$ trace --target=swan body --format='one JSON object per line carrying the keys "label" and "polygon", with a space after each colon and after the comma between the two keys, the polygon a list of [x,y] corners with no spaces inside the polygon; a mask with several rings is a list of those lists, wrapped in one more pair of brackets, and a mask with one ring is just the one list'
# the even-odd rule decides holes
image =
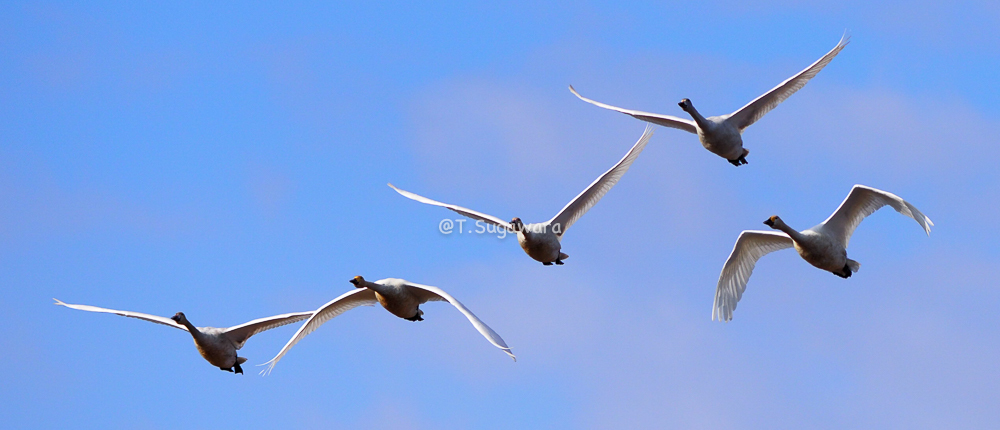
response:
{"label": "swan body", "polygon": [[[246,358],[237,356],[236,350],[234,345],[224,334],[224,330],[212,327],[207,327],[193,330],[189,327],[188,331],[191,333],[198,351],[203,358],[211,364],[224,370],[231,370],[245,362]],[[242,373],[242,369],[240,368],[235,372]]]}
{"label": "swan body", "polygon": [[547,265],[561,265],[568,255],[561,252],[561,239],[566,230],[601,199],[622,177],[645,147],[653,133],[654,129],[653,125],[647,125],[642,136],[618,163],[599,177],[569,203],[554,217],[547,222],[526,224],[516,217],[509,222],[505,222],[500,218],[455,205],[440,202],[400,189],[390,183],[389,186],[403,196],[422,203],[443,207],[475,220],[486,222],[517,233],[518,242],[523,250],[533,259]]}
{"label": "swan body", "polygon": [[[816,227],[799,232],[789,227],[778,216],[773,216],[764,223],[775,229],[783,231],[790,238],[793,247],[802,258],[814,266],[823,270],[829,271],[839,276],[846,278],[851,276],[852,271],[858,271],[850,269],[848,262],[853,261],[848,259],[846,248],[843,244],[837,242],[833,236],[824,233]],[[860,263],[854,262],[859,269]]]}
{"label": "swan body", "polygon": [[109,313],[134,318],[165,325],[189,332],[201,356],[212,365],[226,371],[243,374],[241,366],[247,359],[237,355],[237,350],[241,349],[247,340],[255,334],[278,327],[306,319],[312,316],[313,312],[305,312],[291,313],[258,319],[239,325],[227,328],[203,327],[195,327],[181,311],[169,318],[147,314],[109,309],[86,305],[67,304],[54,298],[55,304],[78,310],[103,313]]}
{"label": "swan body", "polygon": [[526,254],[535,260],[541,262],[553,262],[556,264],[562,264],[562,260],[569,256],[561,252],[561,236],[553,232],[546,224],[540,223],[531,224],[521,227],[521,222],[519,218],[514,218],[512,221],[513,227],[516,231],[519,244]]}
{"label": "swan body", "polygon": [[696,111],[688,99],[683,99],[679,105],[695,119],[698,138],[703,147],[713,153],[728,160],[735,165],[746,164],[745,157],[750,152],[743,148],[742,133],[733,123],[726,121],[729,115],[704,118]]}
{"label": "swan body", "polygon": [[266,367],[260,374],[269,374],[280,359],[297,343],[329,320],[349,310],[359,306],[381,304],[387,311],[400,318],[411,321],[422,321],[423,312],[419,306],[429,301],[447,301],[460,311],[486,339],[509,355],[512,359],[516,360],[510,349],[499,335],[484,323],[459,301],[439,288],[431,286],[418,284],[395,278],[389,278],[371,282],[358,275],[350,281],[357,288],[344,294],[325,304],[317,310],[312,315],[299,329],[273,359],[265,363]]}
{"label": "swan body", "polygon": [[678,105],[691,116],[692,120],[666,115],[621,108],[596,101],[582,96],[572,86],[568,87],[572,93],[582,100],[603,108],[620,112],[644,121],[697,134],[699,140],[707,150],[726,159],[735,166],[747,164],[746,157],[750,152],[743,147],[742,135],[743,131],[801,88],[831,61],[849,42],[849,36],[845,33],[839,43],[830,51],[811,65],[731,114],[718,116],[705,117],[696,110],[690,100],[685,98]]}
{"label": "swan body", "polygon": [[828,271],[843,278],[848,278],[860,269],[860,263],[848,258],[847,249],[851,235],[863,219],[887,204],[898,212],[915,220],[929,236],[933,222],[915,207],[894,194],[862,185],[855,185],[836,211],[821,224],[800,232],[790,227],[778,216],[769,217],[763,224],[781,232],[747,230],[741,233],[720,275],[716,291],[712,317],[721,321],[730,321],[734,310],[744,291],[757,260],[768,253],[787,248],[793,247],[804,260],[817,268]]}
{"label": "swan body", "polygon": [[366,288],[371,291],[380,305],[395,316],[414,322],[423,320],[422,316],[423,312],[418,306],[423,303],[415,290],[411,290],[405,281],[394,279],[387,279],[376,282],[365,281],[362,277],[358,276],[350,281],[358,288]]}

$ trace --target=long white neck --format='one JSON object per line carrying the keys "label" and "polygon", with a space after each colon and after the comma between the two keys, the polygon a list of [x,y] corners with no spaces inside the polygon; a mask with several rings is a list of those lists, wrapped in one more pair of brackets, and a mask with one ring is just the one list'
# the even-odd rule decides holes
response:
{"label": "long white neck", "polygon": [[362,285],[363,286],[376,292],[385,295],[389,287],[384,285],[369,281],[365,280]]}
{"label": "long white neck", "polygon": [[200,330],[187,320],[187,317],[180,320],[180,324],[184,325],[188,330],[191,335],[197,340],[204,334]]}
{"label": "long white neck", "polygon": [[802,237],[801,233],[794,229],[789,226],[782,221],[774,222],[774,228],[775,228],[789,235],[794,241],[798,242]]}
{"label": "long white neck", "polygon": [[689,101],[685,110],[694,120],[697,124],[699,128],[706,129],[711,127],[710,122],[701,115],[694,107]]}

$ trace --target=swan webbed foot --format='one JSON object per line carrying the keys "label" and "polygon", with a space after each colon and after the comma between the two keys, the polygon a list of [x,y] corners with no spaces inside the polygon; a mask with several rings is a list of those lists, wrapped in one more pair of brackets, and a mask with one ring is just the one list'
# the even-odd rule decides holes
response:
{"label": "swan webbed foot", "polygon": [[728,162],[737,167],[741,165],[748,164],[747,160],[745,159],[745,155],[733,160],[727,160]]}
{"label": "swan webbed foot", "polygon": [[232,368],[228,368],[220,367],[221,370],[229,372],[233,372],[233,369]]}
{"label": "swan webbed foot", "polygon": [[234,365],[235,372],[233,373],[238,374],[243,374],[243,371],[239,363],[238,363]]}
{"label": "swan webbed foot", "polygon": [[550,262],[542,262],[543,265],[548,266],[552,265],[554,263]]}
{"label": "swan webbed foot", "polygon": [[564,263],[560,260],[557,259],[554,263],[557,265],[563,265]]}
{"label": "swan webbed foot", "polygon": [[423,319],[420,312],[418,311],[414,316],[409,318],[405,318],[406,320],[415,322],[419,321],[423,321]]}
{"label": "swan webbed foot", "polygon": [[849,266],[850,265],[845,265],[845,267],[839,272],[831,272],[836,275],[845,279],[851,277],[853,272],[852,271]]}

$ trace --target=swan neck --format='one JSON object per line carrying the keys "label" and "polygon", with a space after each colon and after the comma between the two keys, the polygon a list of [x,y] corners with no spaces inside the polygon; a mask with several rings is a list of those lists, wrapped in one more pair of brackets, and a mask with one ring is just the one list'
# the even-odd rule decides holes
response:
{"label": "swan neck", "polygon": [[191,335],[197,340],[202,334],[200,330],[191,323],[185,317],[180,323],[186,327]]}
{"label": "swan neck", "polygon": [[694,108],[693,104],[689,104],[686,110],[689,115],[693,118],[700,128],[706,128],[709,122]]}
{"label": "swan neck", "polygon": [[775,228],[785,233],[795,241],[798,242],[802,236],[798,231],[790,227],[783,222],[775,224]]}
{"label": "swan neck", "polygon": [[386,287],[380,284],[373,282],[368,281],[364,281],[364,287],[376,292],[384,295],[386,291]]}

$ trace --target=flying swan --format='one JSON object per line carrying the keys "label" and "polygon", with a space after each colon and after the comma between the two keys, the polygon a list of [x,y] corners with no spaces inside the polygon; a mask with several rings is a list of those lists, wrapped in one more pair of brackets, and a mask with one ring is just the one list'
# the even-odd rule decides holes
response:
{"label": "flying swan", "polygon": [[758,259],[769,253],[794,246],[801,257],[814,266],[844,278],[848,278],[861,267],[859,262],[847,258],[846,248],[855,229],[864,218],[887,204],[898,212],[915,220],[929,235],[933,222],[915,207],[894,194],[862,185],[855,185],[837,210],[823,223],[801,232],[792,229],[777,216],[771,217],[763,223],[780,232],[762,231],[742,231],[720,274],[715,296],[712,318],[721,321],[730,321],[734,310],[744,291],[749,278]]}
{"label": "flying swan", "polygon": [[291,313],[258,319],[239,325],[224,329],[211,327],[196,327],[188,321],[184,314],[180,312],[169,318],[134,312],[109,309],[86,305],[67,304],[55,298],[55,304],[78,310],[114,314],[143,320],[165,325],[189,332],[192,336],[199,352],[203,358],[213,365],[223,370],[239,374],[243,373],[241,366],[247,359],[243,357],[238,357],[236,351],[242,348],[245,343],[252,335],[281,326],[303,320],[313,315],[313,312],[305,312]]}
{"label": "flying swan", "polygon": [[444,207],[467,217],[492,224],[501,228],[517,232],[518,241],[523,250],[533,259],[547,265],[561,265],[568,255],[561,252],[561,239],[566,230],[589,210],[613,187],[626,172],[645,147],[653,133],[655,126],[647,125],[641,138],[619,162],[598,178],[563,208],[555,217],[543,223],[523,224],[520,218],[515,217],[508,223],[499,218],[455,205],[443,203],[397,188],[390,183],[389,186],[403,196],[422,203]]}
{"label": "flying swan", "polygon": [[694,108],[690,100],[685,98],[677,104],[692,117],[693,121],[671,116],[621,108],[602,103],[583,97],[570,85],[569,90],[582,100],[600,107],[620,112],[644,121],[697,134],[702,145],[708,150],[726,159],[735,166],[747,164],[746,157],[750,152],[743,148],[741,135],[744,130],[801,88],[824,68],[849,42],[849,37],[846,33],[832,50],[808,67],[738,110],[730,114],[705,118]]}
{"label": "flying swan", "polygon": [[429,301],[447,301],[457,308],[490,343],[499,348],[516,361],[516,358],[501,337],[455,298],[437,287],[418,284],[395,278],[388,278],[373,282],[367,281],[361,276],[357,276],[349,281],[357,288],[344,294],[325,304],[313,313],[312,317],[305,322],[274,358],[263,364],[267,366],[260,374],[268,375],[281,358],[297,343],[329,320],[359,306],[373,305],[378,302],[388,311],[398,317],[411,321],[422,321],[423,312],[418,306]]}

